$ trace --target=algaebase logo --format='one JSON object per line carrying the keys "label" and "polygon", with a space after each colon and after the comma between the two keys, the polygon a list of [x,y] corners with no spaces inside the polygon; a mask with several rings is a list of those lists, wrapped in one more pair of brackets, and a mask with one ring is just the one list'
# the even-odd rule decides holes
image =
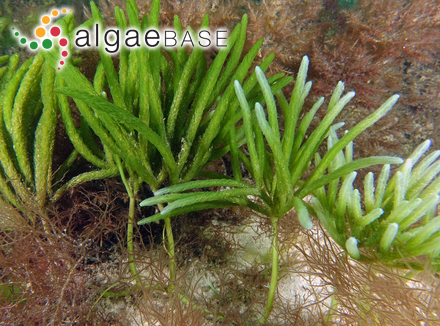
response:
{"label": "algaebase logo", "polygon": [[[227,47],[227,35],[228,31],[225,29],[220,29],[213,31],[206,29],[201,29],[194,35],[187,29],[180,37],[176,31],[169,29],[160,30],[153,28],[147,28],[145,31],[132,28],[121,30],[117,28],[109,28],[103,31],[97,22],[91,30],[83,29],[76,30],[75,34],[75,38],[72,42],[72,46],[81,50],[101,46],[108,54],[112,55],[118,53],[122,47],[129,50],[144,47],[148,49],[163,48],[168,49],[182,47],[199,47],[206,49],[212,46],[219,48]],[[18,38],[20,44],[24,47],[28,47],[31,51],[42,50],[51,50],[57,44],[59,45],[60,53],[58,70],[65,66],[65,62],[69,55],[68,47],[69,43],[68,39],[62,35],[64,33],[59,26],[54,25],[55,21],[72,10],[64,8],[60,10],[54,9],[48,14],[43,15],[40,19],[42,25],[36,27],[34,31],[35,37],[27,38],[14,28],[12,28],[13,35]]]}
{"label": "algaebase logo", "polygon": [[56,20],[67,13],[73,10],[64,8],[60,10],[54,9],[48,14],[43,15],[40,19],[41,25],[36,27],[34,33],[36,37],[28,38],[20,34],[20,32],[14,27],[12,28],[14,36],[18,38],[21,45],[25,47],[29,47],[30,50],[35,51],[39,49],[50,50],[57,43],[60,47],[60,57],[58,71],[65,64],[65,60],[68,58],[69,54],[67,47],[68,43],[68,39],[62,36],[63,32],[59,26],[55,26],[53,25]]}

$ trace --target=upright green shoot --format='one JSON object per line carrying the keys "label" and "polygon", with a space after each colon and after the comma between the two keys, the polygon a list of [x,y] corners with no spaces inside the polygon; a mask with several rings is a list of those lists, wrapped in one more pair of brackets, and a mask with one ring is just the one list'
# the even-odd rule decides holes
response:
{"label": "upright green shoot", "polygon": [[[310,205],[304,201],[306,196],[319,192],[324,186],[348,175],[355,170],[377,164],[400,164],[402,159],[391,157],[373,157],[366,159],[344,161],[339,166],[332,165],[333,160],[341,161],[340,150],[350,145],[352,140],[361,132],[373,124],[382,116],[386,114],[397,100],[399,96],[394,96],[371,115],[362,121],[341,139],[334,142],[322,160],[317,153],[320,144],[333,133],[332,124],[339,113],[354,95],[354,91],[342,96],[344,85],[339,83],[331,99],[327,113],[319,125],[306,140],[305,135],[314,115],[324,101],[320,98],[299,123],[298,119],[304,102],[311,88],[311,83],[306,81],[308,58],[304,56],[290,104],[281,92],[276,93],[279,104],[285,116],[284,137],[281,136],[273,89],[277,83],[271,87],[262,70],[257,66],[255,74],[263,95],[257,100],[267,102],[267,119],[261,103],[255,102],[253,110],[247,99],[251,93],[249,89],[241,86],[240,81],[235,81],[234,86],[241,109],[243,120],[243,126],[249,157],[239,148],[239,155],[231,155],[233,160],[239,159],[246,167],[255,182],[252,184],[242,181],[240,176],[235,178],[237,192],[230,196],[233,190],[224,190],[212,195],[196,193],[180,193],[183,191],[208,185],[219,186],[224,182],[220,179],[205,181],[196,181],[179,189],[171,187],[164,189],[157,193],[155,199],[146,200],[140,205],[149,205],[157,203],[172,202],[167,209],[149,218],[142,220],[139,224],[148,223],[156,220],[207,207],[246,206],[268,217],[272,225],[272,272],[266,308],[259,322],[265,323],[271,313],[276,291],[278,276],[278,221],[290,210],[295,209],[301,224],[308,229],[313,226],[308,211],[313,211]],[[331,235],[338,236],[331,223],[324,223]],[[306,173],[315,157],[315,168],[310,175]],[[265,138],[268,146],[264,145]],[[232,162],[233,166],[239,162]],[[172,192],[181,194],[167,194]]]}
{"label": "upright green shoot", "polygon": [[[114,161],[122,160],[124,169],[119,168],[121,178],[127,172],[133,180],[124,184],[147,183],[155,193],[166,182],[173,185],[196,178],[209,162],[218,158],[219,154],[229,151],[229,135],[242,144],[245,140],[235,124],[241,117],[240,110],[236,115],[239,104],[234,89],[233,80],[243,83],[262,43],[258,41],[240,63],[246,38],[247,18],[246,14],[229,36],[226,47],[221,50],[207,69],[203,48],[196,46],[189,55],[181,51],[140,48],[130,52],[121,51],[118,75],[110,56],[101,47],[100,52],[101,61],[96,73],[93,86],[72,64],[67,63],[60,73],[64,78],[67,87],[60,87],[57,91],[61,99],[72,97],[88,125],[101,140],[105,152],[110,154]],[[140,24],[138,18],[139,14],[134,0],[127,0],[128,25],[119,8],[116,9],[117,24],[122,27],[130,25],[145,30],[150,27],[157,27],[159,20],[160,0],[153,1],[149,17],[145,16]],[[166,209],[164,217],[167,248],[170,259],[170,280],[175,280],[174,242],[170,219],[166,215]],[[78,149],[89,160],[102,165],[102,160],[76,140],[76,132],[72,129],[72,141],[78,144]],[[255,74],[251,74],[244,83],[251,97],[256,97],[260,91]],[[280,74],[265,91],[274,92],[289,82],[289,78],[282,79]],[[102,18],[95,4],[91,2],[93,20],[102,27]],[[108,102],[102,88],[108,83],[113,103]],[[48,52],[45,57],[55,65],[54,53]],[[209,19],[206,15],[200,28],[209,28]],[[180,33],[182,29],[179,19],[175,17],[175,28]],[[267,68],[273,56],[262,62],[263,67]],[[188,30],[196,41],[196,35],[189,26]]]}
{"label": "upright green shoot", "polygon": [[[337,193],[336,200],[330,197],[330,193],[313,200],[313,206],[318,218],[329,223],[334,230],[334,234],[328,232],[340,246],[346,249],[349,255],[354,259],[367,262],[378,259],[383,263],[397,267],[404,267],[408,265],[415,269],[421,269],[425,267],[418,261],[408,261],[409,258],[425,255],[430,257],[431,268],[438,269],[439,265],[440,227],[440,219],[438,215],[437,208],[440,201],[440,184],[438,177],[440,166],[438,159],[440,151],[434,151],[419,162],[422,156],[429,149],[431,142],[427,140],[416,148],[406,161],[400,167],[390,180],[390,168],[389,164],[384,165],[375,187],[373,172],[368,173],[364,180],[364,190],[362,198],[359,190],[353,188],[353,182],[356,176],[354,172],[346,177]],[[337,141],[336,135],[332,135],[333,141]]]}
{"label": "upright green shoot", "polygon": [[[36,56],[29,58],[20,67],[18,54],[11,56],[2,57],[2,64],[8,63],[3,71],[0,86],[0,192],[2,198],[21,210],[23,206],[34,207],[34,216],[30,217],[31,224],[37,222],[36,216],[41,217],[44,224],[47,217],[47,206],[56,201],[69,189],[80,183],[91,180],[115,176],[117,172],[116,166],[105,160],[104,155],[95,154],[92,149],[98,148],[92,137],[88,137],[89,131],[83,122],[79,131],[75,129],[67,99],[56,97],[55,88],[63,83],[61,76],[56,74],[55,70],[40,51]],[[55,132],[58,121],[58,115],[60,111],[66,126],[67,132],[72,134],[71,140],[77,147],[60,166],[54,166],[54,160]],[[99,170],[83,173],[67,180],[65,174],[77,160],[80,153],[95,163]],[[64,24],[67,32],[72,32],[73,15],[67,15],[57,23]]]}

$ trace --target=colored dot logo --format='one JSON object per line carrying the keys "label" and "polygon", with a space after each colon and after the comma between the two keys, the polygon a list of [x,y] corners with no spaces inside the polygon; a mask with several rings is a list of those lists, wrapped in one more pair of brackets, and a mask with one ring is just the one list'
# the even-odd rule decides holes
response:
{"label": "colored dot logo", "polygon": [[34,32],[35,36],[30,40],[25,36],[20,34],[20,32],[12,28],[13,34],[19,41],[22,46],[28,46],[31,50],[35,51],[39,49],[48,50],[53,48],[54,44],[58,44],[60,48],[60,58],[58,70],[60,70],[69,54],[67,47],[69,42],[68,42],[67,38],[62,37],[62,31],[60,27],[56,26],[51,26],[55,20],[73,10],[64,8],[59,11],[55,9],[41,17],[40,22],[41,20],[42,25],[37,27]]}

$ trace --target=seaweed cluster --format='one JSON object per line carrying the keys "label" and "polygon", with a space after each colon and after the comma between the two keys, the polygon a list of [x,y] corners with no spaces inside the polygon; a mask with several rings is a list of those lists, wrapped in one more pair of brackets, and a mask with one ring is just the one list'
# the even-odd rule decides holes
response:
{"label": "seaweed cluster", "polygon": [[[274,73],[282,72],[295,73],[298,69],[303,56],[308,55],[312,64],[309,73],[310,77],[315,80],[314,94],[328,96],[339,80],[346,82],[348,90],[356,91],[357,95],[350,104],[350,110],[341,113],[341,119],[350,127],[367,115],[393,93],[399,93],[401,97],[394,115],[385,117],[379,122],[380,127],[360,135],[359,142],[364,145],[354,149],[363,155],[383,155],[391,152],[396,155],[405,156],[426,139],[432,139],[435,145],[438,141],[438,134],[433,127],[437,117],[440,89],[438,60],[440,39],[439,1],[411,0],[390,0],[386,1],[362,0],[343,6],[337,0],[319,1],[279,1],[275,0],[248,1],[166,1],[160,20],[165,24],[172,22],[175,13],[190,24],[201,21],[204,12],[213,16],[212,27],[221,27],[227,24],[231,29],[245,12],[249,17],[249,41],[253,42],[264,37],[261,53],[262,57],[273,51],[278,57],[269,69]],[[122,6],[123,1],[112,0],[99,4],[108,17],[113,17],[113,6]],[[137,1],[141,12],[146,12],[150,2]],[[287,85],[286,92],[290,91],[292,86]]]}

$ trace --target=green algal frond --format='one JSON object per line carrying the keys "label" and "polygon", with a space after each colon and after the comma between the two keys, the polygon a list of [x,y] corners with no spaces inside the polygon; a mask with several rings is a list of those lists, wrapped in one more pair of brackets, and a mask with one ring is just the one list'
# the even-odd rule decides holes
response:
{"label": "green algal frond", "polygon": [[[375,188],[374,187],[374,176],[372,172],[368,173],[364,180],[364,190],[363,199],[358,209],[354,223],[350,224],[350,219],[353,214],[349,207],[345,205],[346,198],[355,198],[355,190],[346,191],[347,178],[340,187],[338,199],[335,205],[330,205],[328,196],[320,200],[320,205],[313,208],[319,210],[325,205],[329,214],[334,214],[336,219],[342,219],[338,224],[339,237],[352,238],[356,239],[361,255],[353,254],[346,244],[345,248],[352,258],[368,261],[372,259],[378,259],[391,265],[398,266],[404,265],[405,259],[413,256],[430,255],[433,260],[434,266],[438,266],[439,258],[431,255],[438,251],[434,244],[438,243],[440,226],[437,209],[440,199],[439,195],[440,191],[438,160],[439,155],[438,151],[432,152],[420,161],[420,159],[429,149],[431,142],[427,140],[418,146],[406,161],[402,163],[392,178],[390,179],[390,165],[384,164]],[[410,263],[416,268],[423,268],[417,263]],[[349,182],[353,182],[352,178]]]}
{"label": "green algal frond", "polygon": [[[244,88],[239,81],[235,81],[234,87],[241,109],[244,133],[246,139],[248,155],[239,147],[239,155],[231,155],[232,160],[239,159],[247,169],[253,180],[249,187],[236,187],[236,197],[221,196],[216,194],[182,193],[183,189],[194,189],[197,184],[186,187],[161,190],[155,197],[154,203],[169,202],[166,214],[173,214],[173,210],[195,211],[200,206],[199,198],[209,198],[202,208],[223,206],[228,203],[232,206],[241,205],[246,206],[260,213],[264,212],[272,222],[273,236],[273,265],[271,282],[266,309],[260,322],[265,323],[272,309],[277,280],[278,263],[277,232],[279,219],[292,209],[296,210],[300,223],[308,229],[313,225],[308,213],[311,213],[321,221],[330,235],[344,249],[348,238],[345,233],[345,211],[350,211],[350,225],[370,223],[380,217],[382,211],[375,210],[366,219],[362,218],[361,198],[359,192],[351,187],[355,176],[355,170],[378,164],[400,164],[403,160],[393,157],[374,157],[352,160],[352,142],[354,138],[388,112],[399,97],[394,95],[376,111],[350,130],[339,140],[335,132],[340,126],[332,126],[336,117],[354,95],[354,91],[343,95],[344,84],[339,83],[332,97],[326,114],[320,124],[305,141],[304,138],[311,121],[324,100],[320,98],[302,121],[297,121],[306,97],[310,90],[311,83],[305,83],[309,58],[305,57],[302,62],[290,105],[281,92],[276,93],[285,118],[284,139],[280,134],[274,94],[262,70],[257,66],[256,74],[259,87],[262,91],[267,110],[267,119],[262,105],[257,102],[251,106]],[[328,138],[328,151],[321,160],[317,152],[319,145]],[[317,196],[312,199],[313,208],[304,202],[304,198],[309,195]],[[215,178],[206,184],[220,186],[223,180]],[[340,180],[344,180],[343,193],[338,195],[338,185]],[[153,218],[142,219],[141,224],[160,218],[157,213]],[[179,192],[181,196],[171,199],[173,195],[165,195],[171,191]],[[306,173],[311,165],[315,157],[315,167],[310,173]],[[352,247],[359,242],[353,238],[348,242]],[[335,212],[329,207],[334,205],[338,208]],[[232,190],[218,192],[222,194],[228,191],[232,194]],[[142,203],[147,204],[154,202],[149,200]],[[383,248],[387,248],[388,243],[384,242]],[[324,188],[328,184],[329,192]],[[233,166],[240,162],[232,162]],[[370,194],[370,202],[374,195]],[[359,252],[353,249],[352,253]]]}

